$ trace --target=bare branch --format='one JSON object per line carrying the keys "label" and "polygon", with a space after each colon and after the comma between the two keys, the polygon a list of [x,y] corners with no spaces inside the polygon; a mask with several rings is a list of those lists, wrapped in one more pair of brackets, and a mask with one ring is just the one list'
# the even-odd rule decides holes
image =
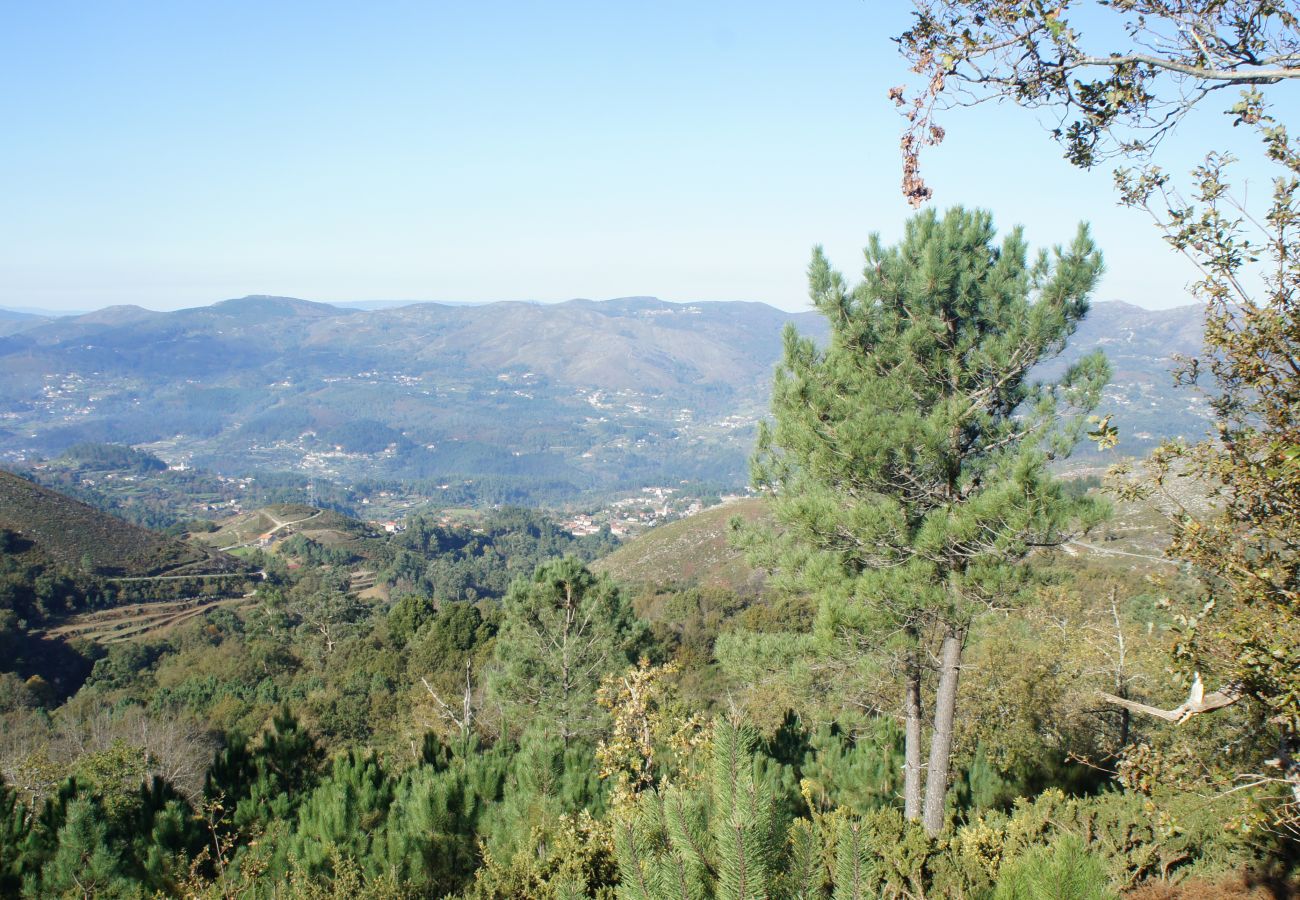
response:
{"label": "bare branch", "polygon": [[1099,691],[1098,695],[1107,702],[1135,712],[1153,716],[1177,724],[1181,724],[1196,715],[1210,712],[1230,706],[1239,701],[1244,695],[1239,687],[1231,686],[1205,695],[1199,673],[1196,673],[1188,699],[1176,709],[1166,710]]}

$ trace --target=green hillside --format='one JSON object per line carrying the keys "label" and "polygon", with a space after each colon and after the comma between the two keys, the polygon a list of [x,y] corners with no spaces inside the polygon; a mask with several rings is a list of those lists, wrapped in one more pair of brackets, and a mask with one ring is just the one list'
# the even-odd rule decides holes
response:
{"label": "green hillside", "polygon": [[[737,516],[750,523],[764,518],[764,502],[756,497],[707,509],[701,513],[654,528],[624,544],[618,550],[592,564],[594,570],[606,572],[621,583],[642,587],[722,587],[741,593],[762,589],[764,577],[746,563],[742,552],[730,544],[730,521]],[[1057,557],[1058,563],[1114,572],[1146,572],[1152,564],[1172,568],[1172,564],[1163,560],[1169,524],[1155,500],[1116,503],[1112,517],[1097,529],[1070,542]],[[1182,500],[1196,508],[1205,507],[1205,501],[1189,494],[1185,485]]]}
{"label": "green hillside", "polygon": [[595,562],[592,568],[609,574],[618,581],[631,585],[659,587],[667,585],[724,587],[740,592],[760,589],[764,577],[747,564],[741,552],[729,543],[730,523],[736,516],[750,523],[765,517],[765,503],[758,499],[746,499],[704,510],[698,514],[657,527],[629,542],[610,555]]}
{"label": "green hillside", "polygon": [[238,570],[240,566],[233,558],[196,545],[175,540],[103,513],[83,503],[4,471],[0,471],[0,530],[12,532],[20,539],[19,552],[48,560],[63,569],[107,576],[188,575]]}

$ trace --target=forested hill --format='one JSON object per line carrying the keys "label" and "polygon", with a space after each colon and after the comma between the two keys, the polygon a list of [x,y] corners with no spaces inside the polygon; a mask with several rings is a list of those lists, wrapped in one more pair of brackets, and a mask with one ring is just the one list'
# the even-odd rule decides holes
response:
{"label": "forested hill", "polygon": [[185,543],[128,523],[61,494],[0,469],[0,532],[7,533],[4,554],[29,555],[61,568],[89,575],[132,576],[187,575],[240,571],[247,566],[228,556],[192,543]]}
{"label": "forested hill", "polygon": [[[790,314],[762,304],[737,302],[677,304],[644,297],[554,304],[500,303],[477,306],[427,304],[363,311],[288,298],[249,297],[166,314],[123,305],[76,317],[12,319],[0,340],[0,459],[55,454],[84,440],[144,445],[169,462],[190,461],[218,471],[287,470],[342,480],[371,476],[496,485],[495,501],[532,502],[567,499],[585,491],[689,480],[736,485],[744,482],[754,423],[766,412],[771,373],[787,322],[814,336],[826,332],[823,320],[813,313]],[[1204,430],[1191,397],[1173,394],[1168,373],[1174,353],[1193,352],[1199,344],[1199,314],[1191,307],[1154,313],[1121,303],[1099,303],[1071,345],[1071,356],[1103,345],[1118,373],[1106,404],[1134,452],[1162,436]]]}

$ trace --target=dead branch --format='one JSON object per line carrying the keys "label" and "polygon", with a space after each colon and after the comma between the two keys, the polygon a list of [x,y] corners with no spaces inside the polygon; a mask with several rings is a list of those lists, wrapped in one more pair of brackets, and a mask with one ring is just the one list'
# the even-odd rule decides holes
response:
{"label": "dead branch", "polygon": [[1199,673],[1196,673],[1188,698],[1184,703],[1172,710],[1167,710],[1099,691],[1098,695],[1107,702],[1135,712],[1153,716],[1177,724],[1182,724],[1193,716],[1217,710],[1234,704],[1242,698],[1243,694],[1239,686],[1231,686],[1206,694]]}

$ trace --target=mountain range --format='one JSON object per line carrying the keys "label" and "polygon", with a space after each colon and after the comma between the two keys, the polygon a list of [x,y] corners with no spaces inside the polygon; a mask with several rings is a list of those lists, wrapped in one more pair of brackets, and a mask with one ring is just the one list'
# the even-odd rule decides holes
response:
{"label": "mountain range", "polygon": [[[743,483],[755,423],[763,416],[785,325],[822,339],[827,331],[821,316],[742,302],[671,303],[647,297],[548,304],[506,302],[472,306],[429,303],[357,310],[293,298],[253,296],[167,313],[126,305],[55,319],[19,314],[0,315],[0,460],[17,461],[89,440],[144,446],[169,462],[196,464],[224,472],[289,471],[341,481],[368,478],[510,484],[523,501],[687,480],[725,486]],[[1120,302],[1096,303],[1059,365],[1098,346],[1106,351],[1116,372],[1104,406],[1120,427],[1125,449],[1136,452],[1163,437],[1204,432],[1203,402],[1188,392],[1174,392],[1169,372],[1175,355],[1199,350],[1201,316],[1196,306],[1154,312]]]}

